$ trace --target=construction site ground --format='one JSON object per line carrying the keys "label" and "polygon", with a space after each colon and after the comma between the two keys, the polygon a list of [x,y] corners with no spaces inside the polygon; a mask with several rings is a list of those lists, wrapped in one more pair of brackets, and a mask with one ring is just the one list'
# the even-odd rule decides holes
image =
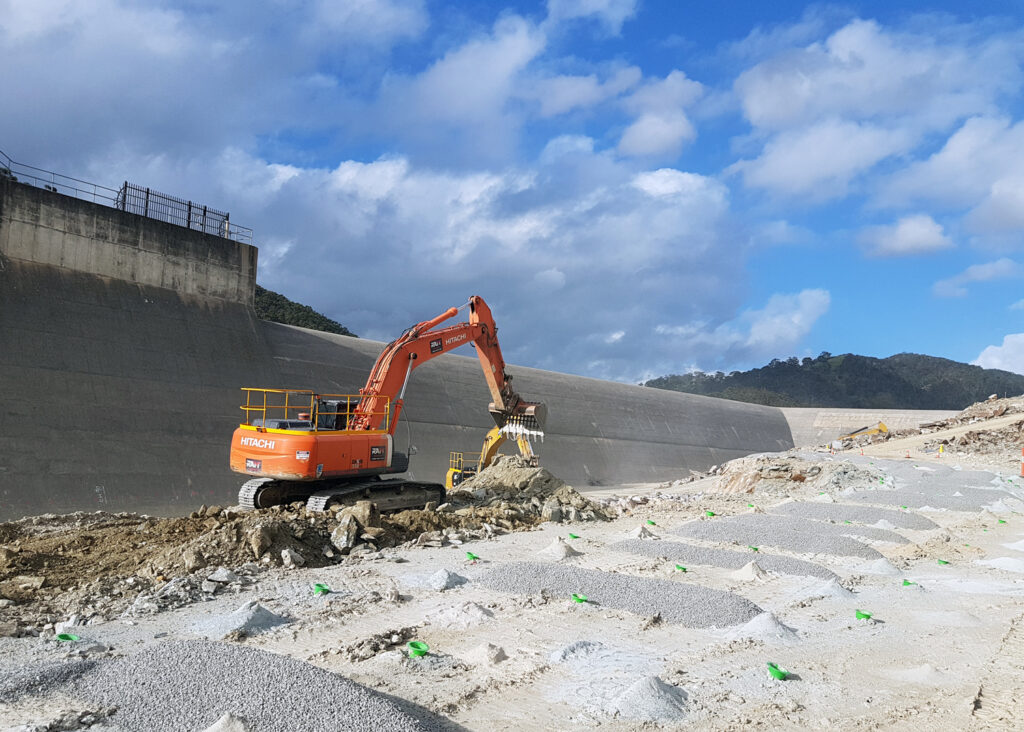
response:
{"label": "construction site ground", "polygon": [[[262,516],[219,514],[165,522],[134,517],[47,517],[0,527],[0,729],[203,730],[220,721],[221,729],[715,729],[1019,729],[1024,693],[1024,497],[1017,412],[835,452],[827,448],[748,457],[672,483],[603,487],[584,492],[585,503],[563,490],[557,502],[564,522],[549,521],[555,484],[533,484],[535,512],[503,507],[486,491],[477,495],[479,506],[437,525],[411,514],[402,526],[386,519],[356,555],[327,557],[321,549],[338,516],[310,517],[298,511]],[[337,674],[377,693],[395,716],[362,722],[368,702],[346,691],[312,701]],[[300,689],[288,684],[287,671],[257,674],[267,659],[293,659],[313,673]],[[1000,451],[975,454],[957,437],[989,429],[1008,435]],[[145,694],[103,687],[104,669],[116,669],[121,686],[145,689]],[[244,673],[262,680],[228,694],[230,676]],[[265,560],[256,561],[252,537],[265,535]],[[427,654],[410,658],[408,642],[426,642]],[[160,672],[163,655],[175,662],[178,673]],[[300,556],[300,567],[280,559],[289,550]],[[772,677],[769,662],[788,673],[784,681]],[[55,632],[72,633],[78,640],[58,641]],[[104,542],[101,524],[119,538]],[[257,525],[285,526],[268,534]]]}

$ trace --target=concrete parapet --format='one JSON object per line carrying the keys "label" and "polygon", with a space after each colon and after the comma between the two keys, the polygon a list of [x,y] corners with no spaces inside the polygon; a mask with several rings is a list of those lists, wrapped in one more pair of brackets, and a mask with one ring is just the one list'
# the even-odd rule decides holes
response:
{"label": "concrete parapet", "polygon": [[258,250],[252,246],[45,190],[0,177],[0,256],[8,260],[35,263],[172,290],[186,295],[220,299],[249,305],[253,302]]}

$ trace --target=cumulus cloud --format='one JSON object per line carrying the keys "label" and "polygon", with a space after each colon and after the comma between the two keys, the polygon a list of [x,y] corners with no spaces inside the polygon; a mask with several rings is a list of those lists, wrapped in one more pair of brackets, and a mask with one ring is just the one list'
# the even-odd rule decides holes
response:
{"label": "cumulus cloud", "polygon": [[780,130],[835,116],[861,120],[883,117],[902,118],[908,126],[939,130],[970,115],[990,110],[999,96],[1016,90],[1021,80],[1016,37],[990,37],[975,43],[969,36],[961,40],[885,30],[876,21],[856,19],[832,34],[825,41],[783,53],[739,75],[735,85],[747,117],[755,127]]}
{"label": "cumulus cloud", "polygon": [[793,294],[774,294],[763,308],[747,310],[734,319],[713,326],[705,320],[676,325],[660,324],[655,330],[681,346],[688,343],[687,354],[693,354],[694,345],[699,353],[689,361],[705,369],[723,363],[758,362],[789,353],[806,336],[817,321],[828,311],[831,301],[830,293],[822,289],[809,289]]}
{"label": "cumulus cloud", "polygon": [[638,67],[630,66],[615,70],[605,81],[600,81],[596,74],[582,75],[561,75],[533,80],[522,93],[524,97],[536,99],[539,104],[541,117],[550,117],[593,106],[622,93],[635,85],[642,77],[642,73]]}
{"label": "cumulus cloud", "polygon": [[1009,309],[1014,310],[1024,310],[1024,298],[1010,305]]}
{"label": "cumulus cloud", "polygon": [[[733,88],[763,147],[757,157],[737,164],[747,185],[786,195],[812,195],[818,199],[846,195],[850,181],[874,169],[879,163],[914,150],[936,132],[942,132],[969,117],[994,113],[1003,97],[1018,92],[1022,79],[1019,32],[1001,35],[969,33],[966,28],[919,23],[917,32],[902,32],[883,27],[875,21],[855,19],[822,41],[780,51],[739,75]],[[929,182],[938,188],[942,184],[933,178]]]}
{"label": "cumulus cloud", "polygon": [[[186,167],[166,158],[137,163],[154,184],[175,192],[187,186],[197,197],[223,203],[240,223],[257,229],[261,246],[261,284],[300,299],[366,337],[388,340],[407,326],[478,293],[493,306],[501,327],[506,357],[510,362],[635,382],[651,367],[670,371],[701,354],[701,344],[669,341],[654,329],[666,314],[693,322],[721,323],[733,317],[743,298],[745,244],[730,221],[728,189],[713,178],[669,168],[639,173],[576,140],[571,153],[539,160],[532,166],[499,171],[447,171],[420,166],[401,156],[366,162],[347,160],[333,167],[278,166],[236,149]],[[385,272],[388,283],[387,298],[368,295]],[[206,171],[200,188],[192,177],[198,168]]]}
{"label": "cumulus cloud", "polygon": [[985,368],[999,369],[1019,374],[1024,374],[1024,333],[1010,334],[1005,336],[1001,345],[991,345],[985,348],[972,363]]}
{"label": "cumulus cloud", "polygon": [[962,272],[950,278],[938,281],[933,286],[933,292],[940,297],[962,297],[968,294],[967,285],[987,281],[1020,277],[1024,274],[1024,268],[1011,259],[1005,257],[998,260],[981,264],[971,265]]}
{"label": "cumulus cloud", "polygon": [[649,81],[624,100],[624,107],[636,117],[624,131],[618,145],[619,154],[630,156],[677,156],[685,143],[692,141],[696,136],[696,132],[684,110],[703,94],[703,86],[687,77],[685,73],[674,69],[665,79]]}
{"label": "cumulus cloud", "polygon": [[892,225],[869,227],[862,231],[859,239],[870,255],[882,257],[903,256],[935,252],[953,247],[953,241],[943,232],[943,227],[926,214],[917,214],[904,217]]}
{"label": "cumulus cloud", "polygon": [[637,0],[548,0],[548,21],[554,23],[577,19],[594,19],[601,23],[610,33],[618,35],[624,22],[634,16],[636,10]]}
{"label": "cumulus cloud", "polygon": [[908,151],[913,141],[906,131],[834,119],[810,126],[781,133],[769,140],[759,158],[737,162],[729,170],[734,173],[740,173],[748,186],[765,189],[774,194],[793,196],[797,195],[819,200],[845,194],[852,179],[887,158]]}

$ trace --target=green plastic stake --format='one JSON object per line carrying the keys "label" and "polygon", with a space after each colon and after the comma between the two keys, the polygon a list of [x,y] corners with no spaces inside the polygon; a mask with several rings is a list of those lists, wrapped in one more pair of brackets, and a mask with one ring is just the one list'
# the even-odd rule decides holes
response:
{"label": "green plastic stake", "polygon": [[588,602],[588,599],[586,595],[578,594],[575,593],[571,595],[573,602],[582,604]]}
{"label": "green plastic stake", "polygon": [[748,548],[755,552],[759,552],[759,548],[755,546],[749,545],[748,544]]}
{"label": "green plastic stake", "polygon": [[471,561],[476,561],[480,559],[480,557],[471,552],[467,551],[466,554],[467,559]]}
{"label": "green plastic stake", "polygon": [[657,524],[652,520],[649,520],[649,519],[645,522],[649,525],[651,525],[653,526]]}
{"label": "green plastic stake", "polygon": [[407,644],[408,650],[408,654],[410,658],[420,657],[424,655],[429,651],[429,647],[427,643],[419,641],[411,641]]}
{"label": "green plastic stake", "polygon": [[675,566],[675,570],[685,573],[687,572],[687,568],[681,565],[677,564]]}
{"label": "green plastic stake", "polygon": [[855,612],[856,618],[859,620],[868,620],[872,618],[872,613],[863,612],[858,609]]}
{"label": "green plastic stake", "polygon": [[901,509],[907,510],[907,506],[902,504]]}
{"label": "green plastic stake", "polygon": [[1000,524],[1004,524],[1008,523],[1004,520],[1000,519],[998,519],[998,523]]}
{"label": "green plastic stake", "polygon": [[710,517],[714,517],[716,515],[715,512],[711,511],[706,511],[706,516]]}
{"label": "green plastic stake", "polygon": [[780,668],[775,663],[769,662],[767,664],[770,675],[778,680],[786,680],[789,675],[789,672]]}
{"label": "green plastic stake", "polygon": [[747,506],[750,507],[754,507],[754,504],[750,503],[748,503]]}
{"label": "green plastic stake", "polygon": [[941,565],[949,565],[950,563],[949,561],[941,559],[938,559],[937,562]]}
{"label": "green plastic stake", "polygon": [[844,524],[851,524],[852,522],[848,520],[844,521]]}
{"label": "green plastic stake", "polygon": [[327,585],[320,583],[315,583],[313,586],[313,594],[316,596],[323,594],[328,594],[332,592]]}
{"label": "green plastic stake", "polygon": [[568,536],[571,539],[578,539],[581,537],[572,533],[569,533]]}
{"label": "green plastic stake", "polygon": [[905,579],[904,579],[902,583],[902,586],[910,586],[918,584]]}
{"label": "green plastic stake", "polygon": [[80,637],[77,635],[66,633],[56,634],[56,640],[64,642],[72,642],[79,641]]}

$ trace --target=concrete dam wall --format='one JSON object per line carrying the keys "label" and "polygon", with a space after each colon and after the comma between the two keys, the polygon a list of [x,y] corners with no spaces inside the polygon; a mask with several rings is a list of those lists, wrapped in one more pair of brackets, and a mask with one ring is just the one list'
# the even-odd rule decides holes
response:
{"label": "concrete dam wall", "polygon": [[[231,504],[244,477],[227,470],[230,435],[241,418],[241,386],[309,388],[322,392],[357,392],[382,344],[260,321],[251,308],[257,257],[253,247],[0,179],[0,469],[0,520],[33,513],[99,509],[186,513],[201,503]],[[577,487],[672,479],[748,453],[787,449],[794,444],[786,417],[777,409],[510,366],[519,392],[549,405],[548,438],[536,448],[544,465]],[[485,407],[490,400],[476,357],[444,355],[414,371],[395,438],[396,450],[415,446],[410,472],[417,479],[443,481],[450,450],[476,451],[492,423]],[[497,312],[498,323],[516,314]],[[473,293],[453,293],[453,303]]]}

